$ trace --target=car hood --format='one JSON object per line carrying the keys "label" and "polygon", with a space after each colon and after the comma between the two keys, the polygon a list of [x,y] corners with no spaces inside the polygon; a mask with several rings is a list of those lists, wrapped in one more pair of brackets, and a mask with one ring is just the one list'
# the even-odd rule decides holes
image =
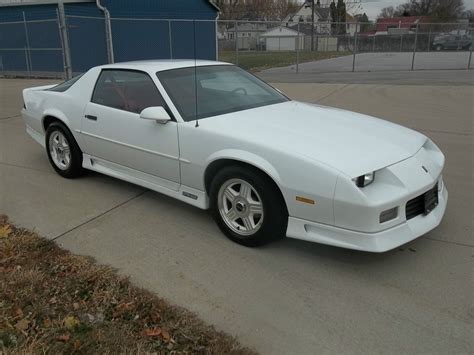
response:
{"label": "car hood", "polygon": [[226,135],[241,142],[247,142],[302,157],[328,165],[352,177],[356,177],[366,173],[380,169],[411,157],[422,147],[426,140],[425,136],[412,130],[390,122],[365,115],[339,109],[294,101],[266,106],[218,116],[204,120],[201,124],[203,129],[214,131],[220,135]]}

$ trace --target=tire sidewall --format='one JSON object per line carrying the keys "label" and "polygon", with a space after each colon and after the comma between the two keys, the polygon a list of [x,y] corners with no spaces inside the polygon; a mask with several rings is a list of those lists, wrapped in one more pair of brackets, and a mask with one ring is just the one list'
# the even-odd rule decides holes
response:
{"label": "tire sidewall", "polygon": [[[48,159],[50,163],[56,172],[60,175],[66,178],[73,178],[78,176],[82,174],[82,153],[77,143],[67,127],[63,123],[57,122],[52,122],[48,127],[46,133],[45,142]],[[50,136],[57,131],[63,134],[67,141],[69,145],[71,153],[71,162],[67,170],[63,170],[56,166],[54,161],[51,156],[49,143],[50,141]]]}
{"label": "tire sidewall", "polygon": [[[286,207],[281,199],[279,191],[275,191],[274,184],[261,174],[244,167],[236,166],[225,168],[218,172],[211,183],[210,190],[210,205],[214,220],[222,231],[228,238],[237,243],[246,246],[255,246],[262,245],[285,235],[288,219],[288,215],[286,211]],[[241,236],[229,228],[223,219],[219,211],[218,204],[219,191],[222,185],[229,180],[237,178],[241,179],[249,183],[256,190],[260,197],[263,209],[263,222],[258,231],[249,236]]]}

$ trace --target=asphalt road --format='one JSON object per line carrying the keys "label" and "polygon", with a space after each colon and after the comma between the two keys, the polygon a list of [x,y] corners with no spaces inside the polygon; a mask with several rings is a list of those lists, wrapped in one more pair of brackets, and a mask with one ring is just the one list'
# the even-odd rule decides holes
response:
{"label": "asphalt road", "polygon": [[7,213],[15,223],[31,228],[76,253],[94,256],[100,263],[111,264],[137,284],[197,313],[202,319],[238,337],[241,342],[267,354],[362,353],[470,353],[474,351],[473,263],[474,259],[473,215],[473,144],[473,86],[436,86],[336,84],[276,84],[292,98],[341,107],[382,117],[419,130],[431,137],[446,154],[447,160],[444,176],[450,196],[444,221],[435,230],[399,249],[382,254],[363,253],[289,239],[285,239],[262,248],[248,249],[234,244],[222,236],[207,213],[148,190],[95,173],[76,180],[67,180],[56,175],[47,160],[45,152],[27,136],[18,113],[21,88],[44,83],[39,81],[17,80],[0,80],[0,213]]}
{"label": "asphalt road", "polygon": [[369,84],[423,86],[465,86],[474,85],[474,69],[468,70],[438,70],[434,71],[430,70],[416,71],[389,71],[367,72],[344,72],[304,73],[280,72],[282,73],[270,73],[265,71],[257,73],[259,77],[268,82],[277,83],[317,83],[340,84]]}
{"label": "asphalt road", "polygon": [[[356,53],[354,70],[361,72],[402,71],[406,71],[411,70],[413,58],[413,52],[376,52],[372,53]],[[470,51],[446,51],[444,52],[419,52],[415,53],[414,70],[435,70],[458,69],[467,69],[469,64]],[[317,73],[340,72],[352,72],[353,68],[353,55],[349,55],[323,60],[303,63],[299,64],[298,73]],[[272,68],[265,70],[264,73],[272,74],[296,72],[296,65],[292,65],[286,67]],[[470,68],[474,67],[472,62]]]}

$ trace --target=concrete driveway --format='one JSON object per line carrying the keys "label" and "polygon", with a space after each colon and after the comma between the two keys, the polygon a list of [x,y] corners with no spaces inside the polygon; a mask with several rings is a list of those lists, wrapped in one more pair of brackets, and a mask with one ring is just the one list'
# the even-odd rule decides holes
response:
{"label": "concrete driveway", "polygon": [[0,213],[7,213],[15,223],[31,228],[76,253],[90,255],[100,262],[113,265],[139,285],[197,313],[202,319],[238,337],[241,342],[267,354],[358,353],[473,353],[473,276],[473,148],[473,86],[405,86],[345,84],[276,84],[293,98],[341,107],[382,117],[422,131],[436,141],[448,157],[444,176],[450,195],[448,209],[442,224],[432,232],[399,249],[382,254],[370,254],[288,239],[257,249],[248,249],[229,242],[218,230],[207,213],[153,192],[93,172],[77,180],[61,179],[50,167],[44,151],[26,135],[22,121],[17,115],[22,104],[20,97],[21,88],[44,83],[39,81],[15,80],[0,80]]}

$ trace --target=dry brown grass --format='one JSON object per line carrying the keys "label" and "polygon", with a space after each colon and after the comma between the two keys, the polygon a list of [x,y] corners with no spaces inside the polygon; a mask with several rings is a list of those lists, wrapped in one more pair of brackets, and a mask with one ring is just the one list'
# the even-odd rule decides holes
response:
{"label": "dry brown grass", "polygon": [[149,352],[182,354],[191,353],[215,353],[254,354],[251,350],[241,347],[234,338],[206,325],[191,313],[181,308],[172,306],[148,291],[132,286],[128,279],[121,277],[110,267],[97,265],[91,258],[74,255],[60,248],[53,242],[48,241],[29,231],[10,225],[6,216],[0,216],[0,353],[145,353]]}

